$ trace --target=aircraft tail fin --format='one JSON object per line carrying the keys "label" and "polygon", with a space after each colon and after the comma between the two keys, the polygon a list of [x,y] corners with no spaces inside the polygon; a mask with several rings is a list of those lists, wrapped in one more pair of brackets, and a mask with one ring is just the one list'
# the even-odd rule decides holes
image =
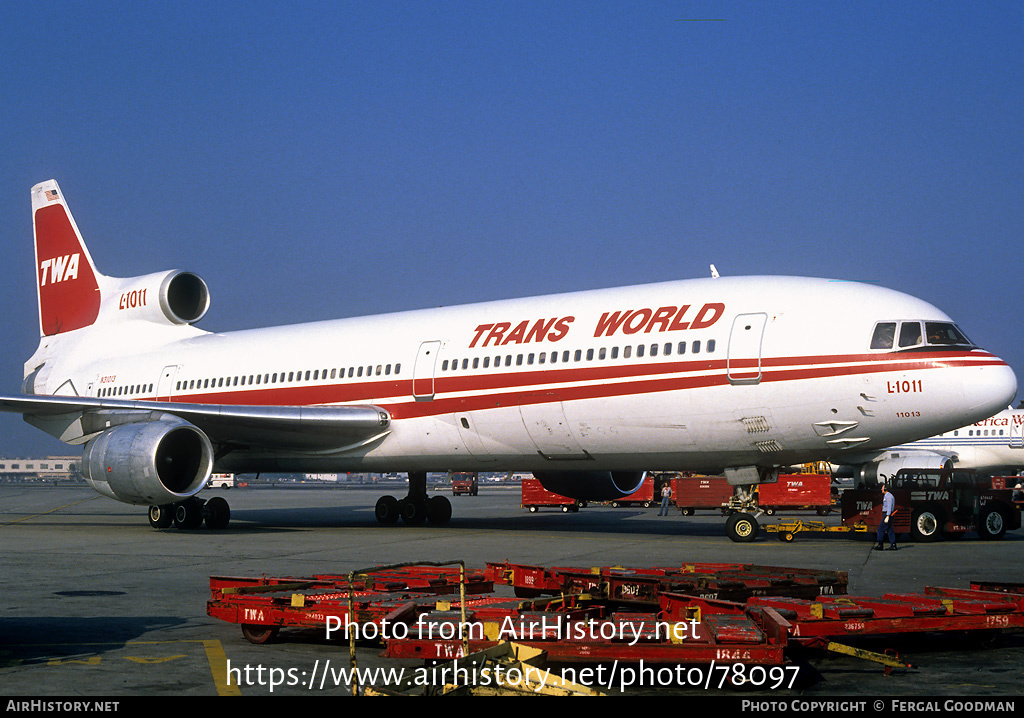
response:
{"label": "aircraft tail fin", "polygon": [[55,180],[50,180],[32,187],[32,197],[38,306],[41,336],[51,336],[90,326],[96,321],[101,304],[100,275],[95,268],[86,246]]}

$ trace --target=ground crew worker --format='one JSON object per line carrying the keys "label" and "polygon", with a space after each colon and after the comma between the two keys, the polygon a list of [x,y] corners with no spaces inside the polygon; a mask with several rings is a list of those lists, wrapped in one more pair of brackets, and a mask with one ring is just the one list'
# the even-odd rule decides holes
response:
{"label": "ground crew worker", "polygon": [[661,504],[658,516],[668,515],[669,505],[672,494],[671,483],[670,481],[665,481],[661,490]]}
{"label": "ground crew worker", "polygon": [[882,516],[878,527],[877,536],[878,544],[873,548],[876,550],[884,550],[883,539],[887,533],[890,544],[889,549],[895,551],[897,549],[892,518],[896,512],[894,496],[888,490],[887,486],[883,481],[881,488],[883,496],[882,503]]}

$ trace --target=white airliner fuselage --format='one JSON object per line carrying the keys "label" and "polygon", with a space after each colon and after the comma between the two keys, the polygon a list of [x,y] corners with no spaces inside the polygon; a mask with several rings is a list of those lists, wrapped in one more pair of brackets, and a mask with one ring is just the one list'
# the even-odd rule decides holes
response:
{"label": "white airliner fuselage", "polygon": [[1024,408],[1004,410],[993,416],[973,424],[894,448],[893,451],[926,451],[949,456],[957,468],[973,469],[982,474],[991,475],[1012,474],[1024,470]]}
{"label": "white airliner fuselage", "polygon": [[756,483],[772,467],[880,450],[982,420],[1013,400],[1017,379],[1003,361],[971,344],[947,315],[921,300],[881,287],[850,282],[788,277],[708,278],[226,333],[207,333],[193,326],[209,305],[205,282],[188,273],[172,272],[127,279],[108,278],[96,271],[55,182],[33,189],[42,343],[26,366],[26,398],[4,397],[1,405],[70,443],[85,444],[91,482],[124,500],[154,504],[192,491],[145,491],[147,467],[118,478],[118,460],[132,464],[141,452],[160,456],[162,441],[146,432],[186,424],[209,440],[210,461],[199,460],[198,471],[531,471],[554,477],[583,494],[595,473],[651,470],[727,471],[736,484]]}

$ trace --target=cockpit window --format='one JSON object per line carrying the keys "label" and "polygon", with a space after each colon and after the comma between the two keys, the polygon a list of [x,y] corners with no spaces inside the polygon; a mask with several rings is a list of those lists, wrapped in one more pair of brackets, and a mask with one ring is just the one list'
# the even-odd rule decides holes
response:
{"label": "cockpit window", "polygon": [[910,349],[922,350],[933,347],[971,347],[975,346],[957,326],[950,322],[925,322],[909,320],[879,322],[875,325],[871,339],[870,348],[874,350]]}
{"label": "cockpit window", "polygon": [[903,322],[900,327],[899,344],[899,348],[905,348],[915,346],[922,342],[921,326],[920,322]]}
{"label": "cockpit window", "polygon": [[955,324],[943,322],[925,322],[927,340],[928,344],[935,345],[944,345],[973,346],[972,342],[963,334]]}
{"label": "cockpit window", "polygon": [[892,349],[894,341],[896,326],[896,322],[881,322],[876,325],[872,338],[870,346],[871,349]]}

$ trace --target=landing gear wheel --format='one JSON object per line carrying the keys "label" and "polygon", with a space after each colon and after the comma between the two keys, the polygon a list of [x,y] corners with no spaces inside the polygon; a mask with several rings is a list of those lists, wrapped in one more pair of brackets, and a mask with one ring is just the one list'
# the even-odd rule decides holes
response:
{"label": "landing gear wheel", "polygon": [[538,511],[538,507],[536,506],[532,506],[528,507],[530,512],[532,513],[536,513]]}
{"label": "landing gear wheel", "polygon": [[399,502],[402,521],[409,525],[421,525],[426,521],[427,515],[427,503],[425,499],[411,498],[406,497]]}
{"label": "landing gear wheel", "polygon": [[923,507],[913,511],[910,528],[912,540],[916,542],[933,542],[938,540],[942,537],[941,528],[944,522],[940,513],[932,507]]}
{"label": "landing gear wheel", "polygon": [[379,498],[375,506],[375,515],[379,524],[384,525],[393,525],[400,519],[400,505],[398,500],[394,496],[386,495]]}
{"label": "landing gear wheel", "polygon": [[148,510],[148,516],[151,527],[158,529],[170,528],[174,520],[174,505],[151,505]]}
{"label": "landing gear wheel", "polygon": [[211,529],[218,530],[226,528],[230,520],[230,508],[226,500],[219,496],[213,498],[205,503],[204,510],[206,526]]}
{"label": "landing gear wheel", "polygon": [[445,525],[450,521],[452,514],[452,506],[450,502],[446,497],[436,495],[428,498],[426,511],[428,522],[433,525]]}
{"label": "landing gear wheel", "polygon": [[727,522],[726,527],[727,534],[732,541],[739,542],[752,542],[756,539],[759,529],[759,525],[756,519],[748,513],[738,512],[731,515]]}
{"label": "landing gear wheel", "polygon": [[267,626],[246,624],[242,624],[241,629],[244,637],[251,643],[259,645],[272,641],[277,635],[279,628],[275,626]]}
{"label": "landing gear wheel", "polygon": [[201,527],[203,520],[203,514],[202,507],[205,502],[199,499],[191,498],[177,504],[174,511],[174,523],[177,528],[184,529],[195,529]]}
{"label": "landing gear wheel", "polygon": [[1007,522],[1002,512],[998,509],[994,508],[984,510],[978,525],[978,532],[980,537],[985,540],[997,540],[1002,538],[1005,533]]}

